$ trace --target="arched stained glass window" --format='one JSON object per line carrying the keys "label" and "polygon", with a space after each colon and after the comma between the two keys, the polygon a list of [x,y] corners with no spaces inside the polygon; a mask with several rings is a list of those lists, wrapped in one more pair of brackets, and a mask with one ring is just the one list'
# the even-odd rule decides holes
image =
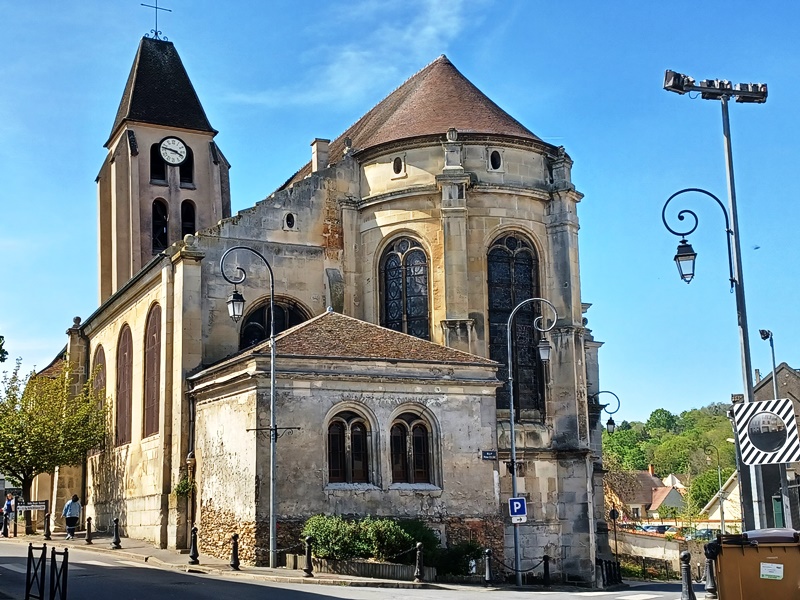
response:
{"label": "arched stained glass window", "polygon": [[346,411],[336,415],[328,428],[328,463],[329,483],[370,483],[370,470],[369,453],[370,441],[369,430],[363,417],[352,411]]}
{"label": "arched stained glass window", "polygon": [[382,302],[381,311],[381,326],[401,332],[430,341],[428,261],[427,256],[418,241],[405,237],[393,241],[384,252],[381,261],[380,274]]}
{"label": "arched stained glass window", "polygon": [[[245,349],[269,338],[270,314],[268,301],[257,306],[246,315],[240,331],[240,349]],[[275,311],[275,335],[279,333],[304,322],[309,318],[303,309],[291,300],[275,299],[274,303]]]}
{"label": "arched stained glass window", "polygon": [[132,338],[130,328],[125,324],[120,334],[117,350],[116,389],[116,445],[123,445],[131,442],[132,379],[132,369],[133,365],[132,350]]}
{"label": "arched stained glass window", "polygon": [[154,255],[165,250],[168,245],[168,208],[166,202],[159,198],[152,203],[152,254]]}
{"label": "arched stained glass window", "polygon": [[159,429],[160,387],[161,345],[161,309],[157,303],[151,309],[147,319],[145,344],[143,422],[143,437],[147,437],[158,433]]}
{"label": "arched stained glass window", "polygon": [[[509,234],[497,239],[490,247],[488,253],[488,281],[490,358],[502,364],[497,373],[498,380],[506,381],[505,385],[497,390],[497,408],[509,409],[507,338],[507,323],[511,312],[518,303],[526,299],[539,296],[538,259],[533,245],[518,234]],[[541,306],[537,303],[530,303],[519,310],[515,315],[512,336],[515,396],[515,418],[519,419],[523,412],[535,421],[545,417],[543,374],[543,368],[536,348],[540,335],[533,326],[534,320],[540,313]]]}

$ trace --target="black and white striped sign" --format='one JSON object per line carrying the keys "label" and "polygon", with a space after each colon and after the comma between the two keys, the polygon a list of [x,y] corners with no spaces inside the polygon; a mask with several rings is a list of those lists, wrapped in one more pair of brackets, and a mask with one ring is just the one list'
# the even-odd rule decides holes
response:
{"label": "black and white striped sign", "polygon": [[792,399],[777,399],[773,400],[733,404],[733,412],[735,425],[738,435],[743,463],[748,465],[779,464],[800,461],[800,441]]}

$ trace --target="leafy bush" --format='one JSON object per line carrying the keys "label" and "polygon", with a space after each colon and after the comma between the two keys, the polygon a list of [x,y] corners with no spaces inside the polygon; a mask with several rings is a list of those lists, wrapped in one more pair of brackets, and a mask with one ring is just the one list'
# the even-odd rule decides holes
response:
{"label": "leafy bush", "polygon": [[371,556],[380,561],[387,561],[399,558],[399,554],[413,547],[414,541],[401,527],[396,521],[388,519],[380,519],[374,520],[367,516],[361,523],[363,533],[369,543],[371,550]]}
{"label": "leafy bush", "polygon": [[315,556],[326,559],[341,560],[360,557],[365,558],[369,556],[368,546],[364,542],[359,523],[346,521],[339,516],[316,515],[307,520],[302,532],[302,536],[311,536],[313,540],[313,552]]}
{"label": "leafy bush", "polygon": [[[440,542],[438,537],[435,532],[422,521],[417,519],[399,521],[399,527],[412,539],[412,545],[422,541],[424,552],[424,560],[425,564],[436,567],[437,555],[440,549]],[[398,557],[397,562],[405,564],[412,564],[415,560],[415,552],[410,552],[405,555]]]}
{"label": "leafy bush", "polygon": [[430,563],[437,568],[437,574],[446,575],[468,575],[470,572],[470,561],[473,560],[479,565],[482,557],[482,548],[475,542],[462,542],[447,548],[437,550],[436,564]]}

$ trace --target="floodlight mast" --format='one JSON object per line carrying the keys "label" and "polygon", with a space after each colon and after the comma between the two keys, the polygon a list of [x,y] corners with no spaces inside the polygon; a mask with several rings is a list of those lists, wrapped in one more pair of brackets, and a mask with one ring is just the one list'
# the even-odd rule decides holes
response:
{"label": "floodlight mast", "polygon": [[[720,100],[722,109],[723,136],[728,184],[730,227],[728,231],[730,247],[731,282],[736,298],[744,389],[746,402],[754,402],[752,369],[741,257],[740,238],[731,143],[728,103],[731,98],[741,103],[765,103],[768,95],[767,85],[763,83],[741,83],[734,86],[729,80],[705,79],[697,85],[692,77],[670,70],[665,70],[664,89],[682,95],[688,92],[699,92],[702,99]],[[750,487],[742,486],[742,496],[746,498],[744,520],[746,529],[761,529],[767,526],[761,468],[758,464],[749,467]],[[678,253],[675,258],[683,280],[689,282],[694,270],[694,257],[682,256]],[[737,462],[741,460],[741,451],[737,443]],[[683,266],[691,267],[691,272],[684,272]],[[680,264],[679,259],[685,259],[685,264]]]}

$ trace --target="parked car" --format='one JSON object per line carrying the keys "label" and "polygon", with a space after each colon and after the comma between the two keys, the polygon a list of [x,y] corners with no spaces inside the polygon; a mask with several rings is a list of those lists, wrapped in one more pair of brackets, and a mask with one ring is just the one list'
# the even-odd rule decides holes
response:
{"label": "parked car", "polygon": [[670,526],[661,524],[663,525],[648,525],[644,526],[644,530],[651,533],[655,533],[662,534],[666,533]]}
{"label": "parked car", "polygon": [[672,526],[667,529],[666,534],[687,538],[687,536],[693,535],[696,530],[692,527],[684,526],[680,527]]}
{"label": "parked car", "polygon": [[716,536],[722,531],[719,529],[714,529],[706,528],[704,529],[698,529],[692,533],[688,534],[685,539],[690,540],[700,540],[709,541],[716,538]]}
{"label": "parked car", "polygon": [[645,531],[641,525],[634,523],[620,523],[618,527],[622,530],[637,532],[641,532]]}

